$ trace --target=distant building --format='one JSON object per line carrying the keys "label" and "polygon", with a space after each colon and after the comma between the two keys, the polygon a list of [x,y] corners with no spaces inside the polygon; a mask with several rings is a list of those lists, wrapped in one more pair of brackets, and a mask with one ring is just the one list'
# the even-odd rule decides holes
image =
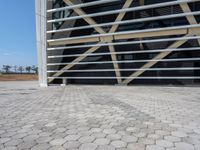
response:
{"label": "distant building", "polygon": [[142,84],[177,84],[181,85],[190,84],[194,85],[200,83],[200,45],[200,0],[104,0],[36,0],[37,39],[39,66],[39,73],[40,85],[45,86],[55,84],[123,84],[127,85]]}

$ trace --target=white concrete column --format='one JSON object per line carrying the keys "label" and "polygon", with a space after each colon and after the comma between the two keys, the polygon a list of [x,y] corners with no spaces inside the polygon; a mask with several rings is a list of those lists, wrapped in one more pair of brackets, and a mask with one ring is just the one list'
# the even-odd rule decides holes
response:
{"label": "white concrete column", "polygon": [[46,10],[47,4],[46,0],[35,0],[36,6],[36,36],[38,56],[38,64],[39,82],[40,86],[46,87],[48,85],[47,78],[47,56],[46,49],[47,51],[46,33]]}

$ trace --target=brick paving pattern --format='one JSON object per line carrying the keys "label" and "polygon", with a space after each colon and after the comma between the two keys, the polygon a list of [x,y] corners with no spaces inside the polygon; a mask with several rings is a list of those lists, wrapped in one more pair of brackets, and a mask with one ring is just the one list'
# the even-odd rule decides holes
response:
{"label": "brick paving pattern", "polygon": [[83,150],[200,150],[200,87],[166,87],[136,86],[132,87],[120,86],[75,86],[39,88],[36,82],[0,82],[0,150],[74,150],[78,149]]}

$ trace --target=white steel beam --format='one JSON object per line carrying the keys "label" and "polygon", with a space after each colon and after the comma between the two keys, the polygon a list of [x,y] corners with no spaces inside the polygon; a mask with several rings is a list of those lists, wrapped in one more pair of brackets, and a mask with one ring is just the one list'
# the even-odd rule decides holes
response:
{"label": "white steel beam", "polygon": [[108,3],[120,1],[121,0],[100,0],[92,2],[78,4],[74,5],[72,5],[60,8],[51,9],[47,10],[47,13],[51,13],[54,12],[67,10],[75,8],[78,8],[89,7],[97,5],[106,4]]}
{"label": "white steel beam", "polygon": [[[144,70],[149,71],[170,71],[185,70],[200,70],[200,68],[199,67],[193,68],[195,67],[185,67],[181,68],[142,68],[144,69],[138,68],[140,69],[136,68],[132,69],[133,68],[129,69],[119,69],[119,71],[127,72],[132,71]],[[46,71],[49,73],[62,72],[66,72],[70,73],[75,72],[113,72],[116,70],[112,69],[91,69],[89,70],[50,70]]]}
{"label": "white steel beam", "polygon": [[[163,42],[167,42],[181,40],[191,40],[200,39],[200,36],[189,36],[187,37],[170,38],[161,39],[149,40],[145,40],[135,41],[121,42],[109,43],[93,44],[82,45],[74,46],[68,46],[60,47],[50,48],[46,49],[49,51],[60,50],[67,49],[65,50],[74,49],[85,48],[99,46],[107,46],[114,45],[112,46],[121,45],[130,45],[144,43],[152,43]],[[199,27],[198,31],[200,29]]]}
{"label": "white steel beam", "polygon": [[[188,51],[200,51],[200,47],[192,47],[190,48],[185,48],[169,49],[162,49],[146,50],[139,50],[129,51],[117,52],[113,52],[113,54],[136,54],[151,53],[155,53],[169,51],[174,51],[178,52],[179,50],[179,52]],[[48,56],[49,59],[60,58],[74,57],[83,56],[81,55],[94,56],[99,56],[110,55],[110,53],[93,53],[89,54],[79,54],[63,55],[54,55]]]}

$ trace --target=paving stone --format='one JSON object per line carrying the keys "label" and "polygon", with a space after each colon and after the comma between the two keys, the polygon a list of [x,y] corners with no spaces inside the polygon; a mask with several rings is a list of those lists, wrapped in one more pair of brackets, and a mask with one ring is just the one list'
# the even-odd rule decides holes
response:
{"label": "paving stone", "polygon": [[126,136],[122,136],[121,140],[128,143],[129,142],[135,142],[139,139],[133,136],[125,135]]}
{"label": "paving stone", "polygon": [[139,138],[146,137],[147,134],[142,132],[138,132],[140,133],[133,133],[134,136]]}
{"label": "paving stone", "polygon": [[50,144],[44,143],[40,144],[38,144],[32,147],[31,150],[45,150],[51,147]]}
{"label": "paving stone", "polygon": [[147,145],[146,150],[165,150],[165,148],[157,145]]}
{"label": "paving stone", "polygon": [[161,139],[163,137],[161,135],[155,134],[149,134],[148,133],[147,138],[155,139],[153,140]]}
{"label": "paving stone", "polygon": [[90,128],[86,126],[82,126],[76,129],[79,131],[86,131],[90,129]]}
{"label": "paving stone", "polygon": [[150,138],[139,138],[138,143],[145,144],[146,145],[150,145],[155,144],[155,140]]}
{"label": "paving stone", "polygon": [[67,141],[64,139],[55,139],[51,141],[50,144],[53,145],[62,145]]}
{"label": "paving stone", "polygon": [[47,136],[48,137],[42,136],[44,137],[40,137],[36,139],[36,142],[39,143],[46,143],[51,141],[53,139],[51,137]]}
{"label": "paving stone", "polygon": [[78,148],[79,147],[81,143],[77,141],[70,141],[66,142],[63,146],[64,148],[69,149]]}
{"label": "paving stone", "polygon": [[102,146],[98,146],[97,150],[114,150],[116,149],[112,146],[108,145],[100,145]]}
{"label": "paving stone", "polygon": [[176,144],[175,142],[175,147],[182,150],[194,150],[194,146],[191,144],[186,143],[182,142],[177,142]]}
{"label": "paving stone", "polygon": [[75,134],[79,131],[76,129],[71,129],[65,132],[68,134]]}
{"label": "paving stone", "polygon": [[33,141],[39,138],[39,135],[30,135],[25,137],[24,136],[23,141]]}
{"label": "paving stone", "polygon": [[[192,87],[150,87],[127,87],[105,86],[74,86],[41,88],[36,86],[35,82],[26,82],[23,86],[18,82],[10,82],[9,84],[6,82],[0,85],[0,149],[8,148],[13,149],[26,150],[31,149],[35,150],[58,149],[66,149],[73,150],[82,148],[85,149],[96,149],[137,150],[149,149],[184,150],[199,149],[200,135],[200,121],[199,88]],[[35,90],[29,90],[33,85]]]}
{"label": "paving stone", "polygon": [[129,143],[127,147],[128,150],[145,150],[145,145],[144,144],[136,143]]}
{"label": "paving stone", "polygon": [[116,133],[116,130],[114,129],[105,129],[102,131],[106,134],[112,134]]}
{"label": "paving stone", "polygon": [[172,136],[165,136],[164,139],[171,142],[178,142],[182,140],[178,137]]}
{"label": "paving stone", "polygon": [[107,138],[111,140],[116,140],[121,139],[121,135],[117,134],[111,134],[107,135]]}
{"label": "paving stone", "polygon": [[127,143],[124,142],[119,140],[115,140],[117,141],[112,141],[111,144],[113,147],[118,148],[122,148],[126,147]]}
{"label": "paving stone", "polygon": [[182,142],[184,142],[189,143],[194,145],[195,144],[200,144],[200,140],[196,138],[188,137],[184,137],[183,139],[182,137]]}
{"label": "paving stone", "polygon": [[49,123],[45,125],[47,127],[51,127],[56,126],[56,123]]}
{"label": "paving stone", "polygon": [[82,131],[78,133],[79,135],[84,136],[88,136],[92,134],[92,132],[90,131]]}
{"label": "paving stone", "polygon": [[187,137],[187,134],[183,132],[174,131],[173,133],[172,131],[172,135],[177,137],[181,137],[179,138],[183,137]]}
{"label": "paving stone", "polygon": [[86,144],[82,144],[80,147],[80,150],[95,150],[97,147],[97,145],[93,143],[84,143]]}
{"label": "paving stone", "polygon": [[35,141],[31,141],[33,142],[23,142],[17,145],[17,148],[21,150],[24,149],[30,149],[37,144]]}
{"label": "paving stone", "polygon": [[79,142],[84,143],[88,143],[93,142],[95,138],[91,136],[83,136],[85,137],[81,137],[79,140]]}
{"label": "paving stone", "polygon": [[106,136],[106,134],[101,132],[97,132],[90,135],[93,137],[98,138],[102,138]]}
{"label": "paving stone", "polygon": [[91,132],[101,132],[103,130],[100,128],[93,128],[92,127]]}
{"label": "paving stone", "polygon": [[9,146],[16,146],[21,143],[24,142],[20,139],[14,139],[12,140],[11,140],[5,143],[4,145]]}
{"label": "paving stone", "polygon": [[156,143],[156,145],[167,148],[172,147],[173,147],[173,143],[166,140],[157,140]]}
{"label": "paving stone", "polygon": [[64,147],[60,146],[54,146],[48,149],[49,150],[66,150]]}
{"label": "paving stone", "polygon": [[75,141],[79,139],[80,137],[80,135],[68,135],[66,138],[65,136],[65,140],[68,141]]}
{"label": "paving stone", "polygon": [[12,135],[12,139],[20,139],[27,136],[27,133],[21,133],[17,134],[13,136]]}
{"label": "paving stone", "polygon": [[170,135],[170,132],[162,130],[157,130],[156,129],[155,134],[166,136],[166,135]]}
{"label": "paving stone", "polygon": [[105,145],[109,144],[110,140],[106,138],[98,138],[93,142],[97,145]]}
{"label": "paving stone", "polygon": [[133,132],[137,131],[137,128],[133,127],[128,127],[127,126],[126,131],[131,132]]}

